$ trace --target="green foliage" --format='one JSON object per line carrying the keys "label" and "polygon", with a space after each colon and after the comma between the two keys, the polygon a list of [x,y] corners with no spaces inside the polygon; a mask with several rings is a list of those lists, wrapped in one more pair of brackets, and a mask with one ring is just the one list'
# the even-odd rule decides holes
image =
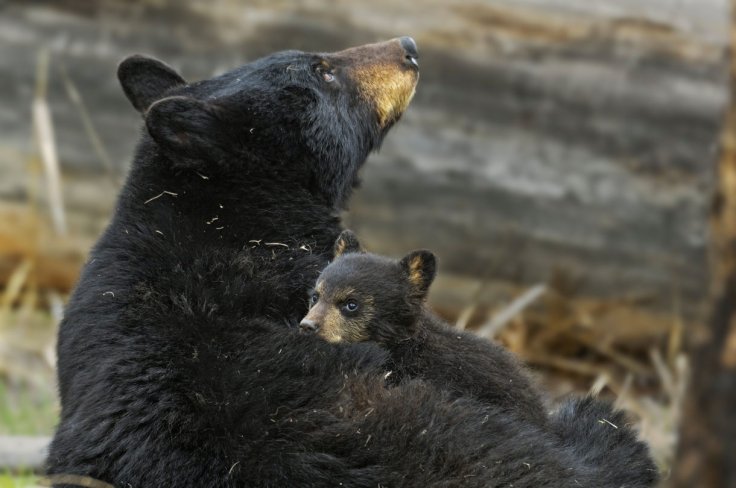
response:
{"label": "green foliage", "polygon": [[38,480],[35,476],[31,475],[21,475],[15,476],[7,474],[0,474],[0,488],[34,488],[39,487]]}
{"label": "green foliage", "polygon": [[[58,406],[52,391],[40,391],[26,387],[9,387],[4,381],[0,381],[0,435],[51,435],[58,420]],[[31,473],[0,473],[0,488],[36,488],[40,486],[38,478]]]}
{"label": "green foliage", "polygon": [[[51,435],[58,419],[58,407],[51,391],[37,391],[26,388],[11,389],[5,383],[0,381],[0,435]],[[0,484],[0,488],[5,485]]]}

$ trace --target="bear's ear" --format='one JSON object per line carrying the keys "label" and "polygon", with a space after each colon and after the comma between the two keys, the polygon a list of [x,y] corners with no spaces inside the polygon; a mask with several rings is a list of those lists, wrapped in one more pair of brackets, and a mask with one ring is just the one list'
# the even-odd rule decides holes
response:
{"label": "bear's ear", "polygon": [[334,246],[334,257],[336,258],[344,254],[351,253],[359,253],[364,252],[355,234],[350,230],[343,230],[336,240]]}
{"label": "bear's ear", "polygon": [[225,137],[229,130],[218,114],[218,108],[209,103],[188,97],[176,96],[164,98],[152,104],[145,114],[145,121],[148,132],[161,149],[170,154],[185,160],[221,160],[225,152],[218,143],[221,137]]}
{"label": "bear's ear", "polygon": [[118,68],[117,75],[124,92],[134,107],[141,113],[145,112],[152,103],[162,98],[165,93],[172,88],[186,84],[185,80],[169,66],[158,60],[141,55],[133,55],[122,61]]}
{"label": "bear's ear", "polygon": [[400,260],[400,264],[407,277],[410,287],[413,296],[421,299],[425,298],[436,274],[436,257],[432,252],[425,250],[418,250],[410,253]]}

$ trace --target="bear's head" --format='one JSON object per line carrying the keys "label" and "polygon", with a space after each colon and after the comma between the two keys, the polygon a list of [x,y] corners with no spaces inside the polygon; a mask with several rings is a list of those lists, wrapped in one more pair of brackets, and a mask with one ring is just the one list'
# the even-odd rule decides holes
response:
{"label": "bear's head", "polygon": [[417,332],[417,324],[425,300],[436,271],[436,258],[431,252],[424,250],[413,251],[399,261],[364,252],[353,233],[348,230],[341,232],[335,244],[335,260],[324,269],[310,295],[310,310],[299,326],[304,333],[315,333],[330,342],[352,342],[373,341],[384,344],[394,344],[411,337]]}
{"label": "bear's head", "polygon": [[416,44],[409,36],[384,42],[356,47],[333,53],[313,53],[286,51],[273,54],[211,79],[188,83],[174,70],[161,62],[145,56],[133,56],[120,63],[118,76],[125,93],[135,108],[143,114],[148,132],[159,153],[175,167],[208,167],[208,171],[221,171],[224,175],[261,174],[303,185],[337,205],[342,204],[355,182],[358,170],[370,152],[378,147],[387,131],[401,116],[413,96],[418,79],[418,56]]}

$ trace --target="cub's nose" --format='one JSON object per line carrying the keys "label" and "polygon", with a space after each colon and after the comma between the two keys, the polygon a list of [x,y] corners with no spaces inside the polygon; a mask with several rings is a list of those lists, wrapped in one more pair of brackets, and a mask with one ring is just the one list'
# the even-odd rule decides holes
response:
{"label": "cub's nose", "polygon": [[313,320],[304,318],[299,325],[300,331],[303,333],[313,333],[319,330],[319,326]]}
{"label": "cub's nose", "polygon": [[419,57],[417,45],[413,38],[408,36],[404,36],[399,39],[400,43],[406,54],[405,57],[406,60],[415,67],[418,68],[418,59]]}

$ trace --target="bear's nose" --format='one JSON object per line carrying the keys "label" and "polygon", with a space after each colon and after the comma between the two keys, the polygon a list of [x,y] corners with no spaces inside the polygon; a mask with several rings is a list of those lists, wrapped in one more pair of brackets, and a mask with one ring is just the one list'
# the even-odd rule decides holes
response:
{"label": "bear's nose", "polygon": [[400,43],[406,54],[405,59],[412,65],[418,69],[418,57],[419,57],[417,45],[413,38],[408,36],[404,36],[399,39]]}
{"label": "bear's nose", "polygon": [[299,326],[302,333],[314,333],[319,329],[319,325],[314,322],[313,320],[304,318],[301,322]]}

